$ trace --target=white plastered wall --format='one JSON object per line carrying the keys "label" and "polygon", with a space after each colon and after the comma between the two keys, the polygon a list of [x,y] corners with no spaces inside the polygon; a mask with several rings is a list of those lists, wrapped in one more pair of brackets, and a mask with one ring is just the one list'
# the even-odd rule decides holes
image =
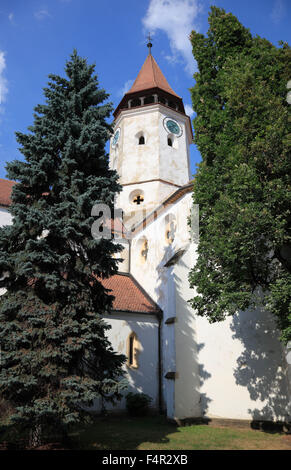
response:
{"label": "white plastered wall", "polygon": [[122,238],[122,239],[117,238],[114,240],[114,244],[115,243],[122,246],[123,247],[122,251],[118,252],[113,255],[114,258],[120,260],[118,263],[118,271],[123,272],[129,272],[129,242],[126,240]]}
{"label": "white plastered wall", "polygon": [[193,295],[193,291],[189,288],[188,275],[191,264],[195,262],[196,257],[195,248],[192,243],[178,261],[172,268],[172,274],[175,285],[175,298],[176,313],[175,332],[176,354],[176,364],[177,376],[175,382],[175,418],[180,419],[191,417],[197,417],[201,416],[201,395],[200,386],[204,369],[199,362],[199,352],[197,338],[197,329],[196,318],[193,310],[187,302]]}
{"label": "white plastered wall", "polygon": [[[110,145],[110,166],[117,170],[120,177],[119,182],[124,185],[123,190],[117,197],[116,206],[120,208],[126,213],[134,210],[153,209],[177,188],[188,183],[190,178],[189,167],[189,144],[191,140],[191,134],[189,120],[187,116],[159,104],[132,109],[122,110],[114,125],[114,129],[120,129],[120,136],[116,146]],[[165,117],[174,118],[181,127],[183,134],[179,137],[173,136],[173,147],[169,146],[167,140],[169,135],[163,124]],[[133,205],[129,194],[138,189],[144,192],[144,202],[139,206]],[[138,145],[138,138],[142,133],[146,141],[144,145]]]}
{"label": "white plastered wall", "polygon": [[7,208],[0,207],[0,225],[1,227],[7,225],[11,225],[12,221],[12,217]]}
{"label": "white plastered wall", "polygon": [[[166,373],[178,371],[176,361],[180,358],[175,339],[175,324],[166,324],[167,319],[176,315],[176,302],[178,302],[176,293],[175,282],[172,272],[172,268],[165,267],[165,265],[180,248],[185,249],[189,244],[189,236],[187,222],[187,216],[189,212],[191,204],[191,194],[186,194],[180,199],[178,203],[168,206],[166,210],[159,216],[155,222],[151,223],[132,240],[131,267],[131,272],[133,275],[154,300],[156,301],[163,311],[162,341],[163,383],[163,396],[168,418],[175,418],[176,394],[176,389],[175,380],[165,378]],[[174,240],[172,244],[168,244],[166,234],[168,222],[166,218],[170,215],[174,217],[176,228]],[[140,247],[139,240],[148,239],[148,248],[147,259],[143,260],[140,255]],[[196,383],[191,383],[188,370],[187,375],[187,380],[180,381],[182,389],[186,392],[186,388],[192,387],[196,387]],[[179,400],[183,401],[185,399],[180,395]],[[191,364],[192,369],[195,368],[195,364]]]}
{"label": "white plastered wall", "polygon": [[[11,225],[12,223],[12,217],[8,210],[6,208],[0,207],[0,227],[2,227],[6,225]],[[6,291],[6,289],[4,288],[0,288],[0,295],[3,295]]]}
{"label": "white plastered wall", "polygon": [[[125,216],[124,221],[129,219],[133,221],[143,218],[158,206],[159,202],[163,201],[176,190],[179,188],[173,185],[164,183],[159,181],[150,181],[150,182],[131,184],[133,185],[124,186],[122,191],[119,196],[117,202],[118,206],[124,211]],[[137,193],[135,192],[142,193],[144,200],[143,204],[138,205],[133,202],[132,194]],[[136,217],[132,216],[135,212]]]}
{"label": "white plastered wall", "polygon": [[[132,332],[136,333],[137,338],[140,350],[137,356],[138,367],[134,369],[124,364],[124,368],[128,381],[128,388],[122,392],[124,397],[129,391],[144,393],[148,395],[152,398],[151,407],[157,409],[159,397],[159,373],[158,369],[159,365],[158,356],[158,321],[157,317],[150,314],[113,312],[104,319],[111,327],[107,334],[109,340],[114,350],[118,353],[127,355],[127,341],[129,336]],[[109,403],[105,405],[106,409],[116,411],[125,410],[127,401],[123,398],[114,406]],[[101,403],[97,399],[94,405],[94,410],[97,411],[101,409]]]}
{"label": "white plastered wall", "polygon": [[286,371],[286,365],[282,346],[279,341],[279,333],[275,326],[273,317],[262,309],[258,308],[244,312],[240,312],[220,323],[210,324],[205,318],[197,317],[196,324],[199,347],[199,362],[203,367],[203,376],[201,380],[202,412],[209,417],[243,419],[290,420],[290,399],[288,395]]}
{"label": "white plastered wall", "polygon": [[[197,316],[187,301],[195,295],[195,291],[189,288],[188,274],[196,259],[196,246],[187,244],[187,218],[191,204],[191,195],[187,194],[169,208],[152,223],[136,236],[137,240],[145,237],[148,241],[147,260],[141,263],[138,244],[132,241],[131,272],[163,310],[163,377],[167,371],[176,371],[176,381],[163,379],[163,393],[168,416],[180,419],[201,416],[237,419],[290,419],[290,400],[288,396],[286,372],[287,368],[285,357],[272,316],[259,308],[253,311],[242,312],[219,323],[209,323],[208,319]],[[169,213],[173,214],[181,224],[172,245],[167,245],[165,238],[165,218]],[[183,247],[185,252],[172,267],[164,267],[170,258]],[[175,324],[166,325],[165,320],[176,315]]]}

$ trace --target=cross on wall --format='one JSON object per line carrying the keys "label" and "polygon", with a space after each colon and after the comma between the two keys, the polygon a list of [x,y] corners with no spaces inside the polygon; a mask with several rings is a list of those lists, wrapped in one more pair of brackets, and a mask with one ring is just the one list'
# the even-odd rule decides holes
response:
{"label": "cross on wall", "polygon": [[133,200],[133,202],[138,205],[139,205],[144,201],[144,197],[141,195],[137,195]]}

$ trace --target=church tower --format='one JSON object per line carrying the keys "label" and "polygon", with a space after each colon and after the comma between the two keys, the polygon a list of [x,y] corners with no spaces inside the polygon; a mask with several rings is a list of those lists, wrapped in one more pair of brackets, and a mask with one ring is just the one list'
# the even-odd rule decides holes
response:
{"label": "church tower", "polygon": [[182,100],[171,88],[156,62],[151,53],[152,43],[148,42],[149,53],[136,79],[131,88],[124,96],[114,112],[114,131],[110,144],[110,166],[118,171],[123,189],[116,202],[116,206],[124,211],[125,221],[130,218],[133,211],[137,214],[151,211],[180,187],[188,183],[190,178],[189,149],[193,137],[190,119],[185,113],[184,106]]}

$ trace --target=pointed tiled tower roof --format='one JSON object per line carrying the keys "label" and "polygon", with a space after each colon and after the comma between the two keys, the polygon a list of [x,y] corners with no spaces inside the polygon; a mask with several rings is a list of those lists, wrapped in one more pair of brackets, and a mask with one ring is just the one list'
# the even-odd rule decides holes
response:
{"label": "pointed tiled tower roof", "polygon": [[149,49],[149,53],[138,75],[131,88],[123,97],[113,114],[115,119],[123,109],[133,108],[139,106],[135,103],[141,98],[142,106],[150,104],[147,97],[151,95],[156,95],[157,103],[163,103],[168,106],[185,115],[185,111],[182,98],[177,95],[170,86],[154,58],[151,53],[151,43],[148,44]]}
{"label": "pointed tiled tower roof", "polygon": [[179,97],[173,90],[168,83],[166,79],[151,53],[149,53],[136,79],[128,93],[134,93],[154,88],[158,88],[166,92],[179,98]]}

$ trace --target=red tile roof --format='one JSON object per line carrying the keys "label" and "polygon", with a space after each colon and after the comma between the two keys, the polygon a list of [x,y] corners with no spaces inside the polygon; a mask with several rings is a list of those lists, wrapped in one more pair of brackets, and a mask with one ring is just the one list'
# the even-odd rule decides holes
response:
{"label": "red tile roof", "polygon": [[[118,273],[106,279],[101,279],[96,277],[102,284],[105,288],[109,290],[108,294],[114,296],[115,298],[113,302],[113,311],[123,312],[142,313],[158,315],[161,315],[161,309],[143,289],[130,273]],[[37,279],[28,279],[28,285],[33,287]],[[66,280],[67,276],[67,272],[62,275]]]}
{"label": "red tile roof", "polygon": [[150,89],[154,88],[158,88],[177,97],[179,96],[173,91],[155,60],[151,54],[149,54],[146,59],[136,79],[128,93],[133,93]]}
{"label": "red tile roof", "polygon": [[[182,98],[177,95],[171,87],[162,72],[157,63],[151,54],[149,54],[146,59],[139,73],[130,90],[126,92],[119,104],[113,113],[114,119],[118,117],[120,112],[123,110],[133,109],[139,105],[134,105],[133,102],[129,105],[129,99],[137,99],[144,95],[144,98],[156,94],[165,100],[163,101],[158,100],[158,104],[169,109],[175,109],[175,112],[179,113],[185,116],[185,111]],[[152,101],[147,104],[143,104],[142,106],[153,106]],[[191,131],[192,132],[190,117],[189,119]]]}
{"label": "red tile roof", "polygon": [[10,206],[11,202],[11,196],[12,188],[16,182],[0,178],[0,206],[6,206],[4,207]]}
{"label": "red tile roof", "polygon": [[111,289],[110,294],[115,296],[115,299],[113,303],[113,311],[122,311],[138,313],[159,314],[161,313],[159,306],[154,302],[133,277],[131,274],[123,273],[119,273],[107,279],[103,279],[101,282],[106,289]]}

